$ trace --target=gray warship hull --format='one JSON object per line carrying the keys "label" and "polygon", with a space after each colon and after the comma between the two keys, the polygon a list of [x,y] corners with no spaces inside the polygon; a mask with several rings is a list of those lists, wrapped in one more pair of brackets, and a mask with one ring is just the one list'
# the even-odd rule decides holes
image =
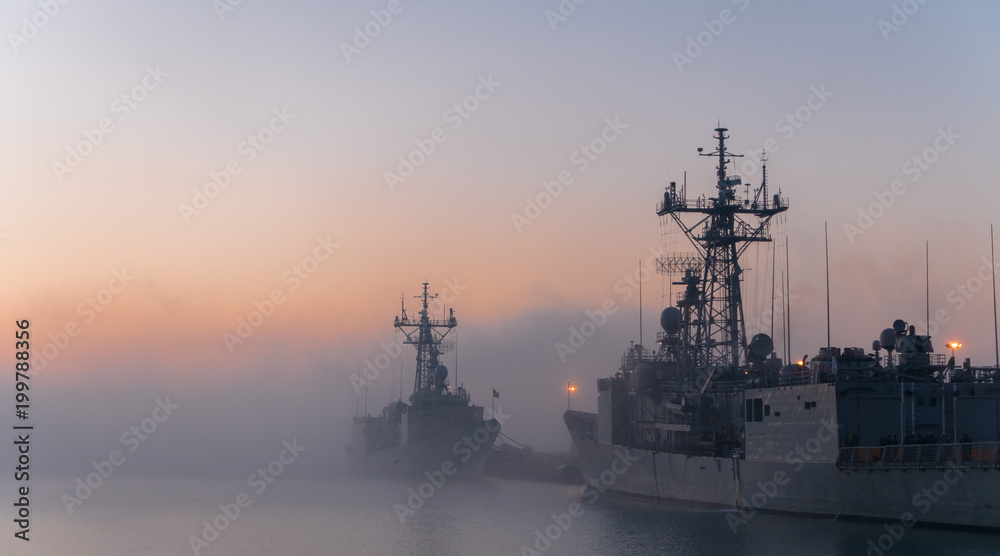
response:
{"label": "gray warship hull", "polygon": [[844,418],[838,421],[836,387],[831,383],[747,391],[746,397],[762,395],[777,412],[785,399],[785,409],[804,398],[819,401],[810,418],[799,417],[801,432],[781,435],[780,424],[750,423],[745,457],[700,456],[600,443],[597,433],[598,414],[568,411],[565,418],[575,445],[585,483],[600,493],[640,500],[739,512],[727,517],[735,531],[758,511],[812,516],[877,520],[909,527],[916,524],[991,529],[1000,528],[1000,442],[862,447],[839,447],[837,440]]}
{"label": "gray warship hull", "polygon": [[384,449],[358,450],[352,444],[346,447],[350,469],[355,472],[378,473],[389,473],[407,475],[421,475],[441,470],[449,476],[474,477],[483,477],[487,459],[500,427],[495,421],[485,421],[481,427],[458,428],[442,431],[439,437],[423,439],[409,443]]}
{"label": "gray warship hull", "polygon": [[[732,458],[690,456],[600,444],[595,441],[582,439],[575,442],[585,481],[599,492],[620,497],[701,508],[737,510],[743,520],[757,511],[825,517],[857,518],[904,523],[912,518],[918,523],[965,527],[1000,528],[1000,474],[995,469],[985,472],[972,465],[957,469],[891,470],[845,470],[830,462],[806,463],[799,468],[782,462],[749,461]],[[621,459],[636,458],[623,474],[612,477],[612,466],[622,467]],[[791,479],[786,485],[777,485],[774,477],[783,473]],[[971,480],[964,480],[968,474],[977,475]]]}

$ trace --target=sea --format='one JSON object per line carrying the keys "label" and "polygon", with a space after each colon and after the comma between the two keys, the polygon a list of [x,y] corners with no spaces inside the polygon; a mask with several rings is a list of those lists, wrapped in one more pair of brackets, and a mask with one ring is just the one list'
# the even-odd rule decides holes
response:
{"label": "sea", "polygon": [[[54,556],[165,555],[552,555],[918,555],[971,555],[1000,554],[1000,535],[990,534],[827,519],[703,510],[618,499],[609,495],[581,493],[579,486],[493,478],[477,479],[449,478],[444,482],[415,477],[356,476],[345,473],[307,477],[285,475],[251,486],[245,478],[159,479],[111,476],[83,499],[76,498],[74,479],[45,479],[32,483],[29,542],[14,538],[12,501],[5,504],[0,553]],[[12,491],[12,483],[4,482],[5,493]]]}

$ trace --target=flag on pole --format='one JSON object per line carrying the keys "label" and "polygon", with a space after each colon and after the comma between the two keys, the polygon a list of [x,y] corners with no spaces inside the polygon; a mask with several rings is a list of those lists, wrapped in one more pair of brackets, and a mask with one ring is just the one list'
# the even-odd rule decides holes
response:
{"label": "flag on pole", "polygon": [[498,392],[494,387],[493,390],[493,397],[498,399],[500,398],[500,394]]}

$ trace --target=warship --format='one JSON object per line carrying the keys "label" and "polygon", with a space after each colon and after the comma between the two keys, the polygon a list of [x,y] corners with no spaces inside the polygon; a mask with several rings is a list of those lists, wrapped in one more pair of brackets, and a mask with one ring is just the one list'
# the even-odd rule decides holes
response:
{"label": "warship", "polygon": [[387,405],[378,416],[354,416],[352,443],[346,447],[351,471],[408,474],[443,473],[449,476],[482,476],[489,453],[501,427],[496,419],[484,419],[484,407],[470,404],[470,397],[464,386],[451,387],[447,367],[440,363],[441,354],[451,347],[444,339],[458,325],[453,309],[449,309],[447,318],[435,319],[429,315],[429,304],[439,296],[428,292],[429,283],[424,282],[422,295],[416,297],[421,300],[421,308],[415,319],[407,314],[404,303],[393,325],[402,335],[402,343],[416,347],[416,368],[413,391],[407,404],[400,399]]}
{"label": "warship", "polygon": [[632,343],[622,356],[618,373],[598,380],[598,413],[567,411],[563,416],[578,454],[585,483],[580,492],[599,492],[657,502],[723,509],[734,532],[759,511],[883,521],[893,536],[913,524],[995,530],[1000,526],[1000,374],[997,367],[973,367],[968,359],[960,366],[933,350],[932,339],[900,319],[884,330],[872,329],[872,348],[822,346],[815,357],[792,361],[787,346],[778,358],[771,334],[747,329],[741,288],[748,245],[771,241],[771,220],[789,208],[780,192],[769,199],[765,160],[761,185],[752,187],[726,168],[739,156],[726,151],[727,128],[715,128],[716,151],[698,154],[718,160],[715,197],[686,198],[686,180],[681,190],[672,182],[655,208],[662,226],[672,226],[691,246],[691,252],[660,252],[656,266],[679,291],[662,312],[655,350]]}

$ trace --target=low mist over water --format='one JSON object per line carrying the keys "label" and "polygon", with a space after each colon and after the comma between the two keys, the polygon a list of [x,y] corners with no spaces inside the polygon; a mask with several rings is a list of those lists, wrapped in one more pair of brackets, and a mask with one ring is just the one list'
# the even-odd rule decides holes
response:
{"label": "low mist over water", "polygon": [[[392,506],[405,503],[411,489],[420,489],[421,480],[403,478],[373,479],[334,474],[304,477],[292,469],[259,494],[240,479],[192,480],[112,480],[70,516],[55,501],[64,489],[60,481],[41,481],[38,539],[17,553],[97,555],[111,553],[160,555],[193,554],[192,537],[199,554],[329,554],[333,555],[458,554],[544,554],[569,555],[640,554],[698,555],[707,553],[836,555],[861,555],[886,532],[880,525],[763,515],[756,516],[749,526],[732,529],[726,513],[628,502],[610,498],[581,496],[577,487],[518,481],[454,480],[437,489],[415,513],[400,522]],[[936,554],[992,554],[992,536],[915,529],[907,530],[892,552],[928,556]],[[246,492],[251,504],[237,511],[236,496]],[[579,508],[572,517],[569,510],[576,504]]]}

